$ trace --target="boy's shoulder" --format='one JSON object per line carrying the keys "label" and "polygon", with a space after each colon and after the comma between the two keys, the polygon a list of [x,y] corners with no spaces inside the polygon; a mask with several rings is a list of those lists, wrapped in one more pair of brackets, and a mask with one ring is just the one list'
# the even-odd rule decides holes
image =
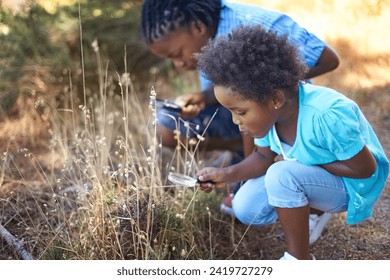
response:
{"label": "boy's shoulder", "polygon": [[264,14],[280,14],[282,13],[266,9],[258,5],[254,5],[250,4],[231,1],[227,1],[223,0],[221,2],[222,7],[223,7],[222,11],[229,11],[239,16],[243,17],[243,19],[249,19],[248,15],[249,15],[253,14],[258,16]]}
{"label": "boy's shoulder", "polygon": [[260,24],[266,29],[270,29],[280,18],[284,16],[283,14],[275,11],[267,10],[257,5],[249,5],[249,4],[226,1],[222,0],[221,4],[222,6],[220,19],[218,27],[217,35],[223,35],[227,33],[230,33],[232,29],[241,25],[252,24]]}

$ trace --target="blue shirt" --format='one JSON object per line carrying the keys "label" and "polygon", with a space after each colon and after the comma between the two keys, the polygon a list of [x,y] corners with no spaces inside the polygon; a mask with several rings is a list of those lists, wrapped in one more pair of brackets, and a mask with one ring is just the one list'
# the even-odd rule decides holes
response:
{"label": "blue shirt", "polygon": [[[290,150],[285,153],[288,158],[294,158],[305,165],[317,165],[346,160],[351,158],[361,151],[364,146],[368,148],[376,159],[377,166],[375,172],[371,177],[362,179],[342,178],[347,189],[350,198],[348,206],[347,223],[357,223],[372,215],[373,208],[383,189],[389,174],[389,162],[381,145],[372,128],[360,110],[356,103],[339,93],[331,89],[302,83],[299,87],[299,110],[295,143]],[[263,147],[268,147],[277,154],[282,154],[272,129],[265,137],[255,139],[255,145]]]}
{"label": "blue shirt", "polygon": [[[235,28],[241,25],[246,25],[250,24],[255,25],[260,25],[266,30],[272,30],[281,35],[288,34],[289,42],[296,46],[303,62],[308,66],[311,67],[315,66],[326,45],[325,43],[313,34],[301,27],[293,20],[288,16],[279,12],[264,9],[259,6],[255,6],[238,3],[230,3],[223,0],[221,2],[222,8],[220,14],[220,18],[216,34],[216,36],[222,36],[230,33]],[[206,79],[202,73],[200,73],[201,88],[204,89],[211,87],[212,83]]]}

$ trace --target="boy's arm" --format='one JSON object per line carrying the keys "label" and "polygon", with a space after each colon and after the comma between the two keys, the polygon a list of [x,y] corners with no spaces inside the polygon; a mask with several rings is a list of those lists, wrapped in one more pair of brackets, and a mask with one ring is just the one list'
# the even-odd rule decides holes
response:
{"label": "boy's arm", "polygon": [[338,56],[333,49],[326,45],[320,56],[315,66],[311,67],[308,72],[306,76],[307,80],[308,79],[315,77],[333,70],[333,69],[337,68],[340,62]]}
{"label": "boy's arm", "polygon": [[352,178],[367,178],[371,176],[375,172],[376,168],[376,161],[374,157],[365,145],[362,150],[357,154],[349,160],[341,161],[336,161],[328,164],[320,165],[323,168],[329,172],[337,176]]}

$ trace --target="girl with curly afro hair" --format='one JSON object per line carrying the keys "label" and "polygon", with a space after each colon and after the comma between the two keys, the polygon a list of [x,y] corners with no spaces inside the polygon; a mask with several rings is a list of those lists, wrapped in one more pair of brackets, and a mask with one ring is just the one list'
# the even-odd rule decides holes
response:
{"label": "girl with curly afro hair", "polygon": [[[201,189],[207,192],[231,182],[246,181],[236,194],[232,202],[235,216],[243,223],[253,225],[266,225],[274,223],[279,220],[285,235],[286,251],[282,259],[314,259],[310,252],[310,243],[319,236],[331,213],[347,212],[346,219],[349,224],[358,223],[371,216],[374,205],[379,197],[389,173],[389,163],[379,141],[370,125],[355,102],[331,89],[305,83],[301,81],[305,76],[306,67],[300,61],[294,46],[290,44],[285,36],[279,36],[273,31],[267,31],[258,25],[237,27],[229,36],[216,38],[208,43],[197,57],[200,68],[214,85],[215,96],[219,102],[232,113],[233,121],[242,133],[254,138],[256,150],[240,163],[222,168],[206,167],[197,172],[198,179],[203,182],[208,181],[213,183],[201,183]],[[311,214],[316,214],[318,218],[313,226],[309,222]]]}

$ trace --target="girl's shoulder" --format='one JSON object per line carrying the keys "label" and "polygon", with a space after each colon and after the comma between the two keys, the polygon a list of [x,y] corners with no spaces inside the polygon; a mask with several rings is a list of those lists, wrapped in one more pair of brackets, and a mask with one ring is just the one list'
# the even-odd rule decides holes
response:
{"label": "girl's shoulder", "polygon": [[325,112],[331,109],[336,109],[351,108],[351,104],[353,107],[357,106],[355,102],[347,97],[343,94],[333,89],[326,87],[314,85],[306,83],[301,83],[299,87],[299,99],[300,109],[317,112]]}

